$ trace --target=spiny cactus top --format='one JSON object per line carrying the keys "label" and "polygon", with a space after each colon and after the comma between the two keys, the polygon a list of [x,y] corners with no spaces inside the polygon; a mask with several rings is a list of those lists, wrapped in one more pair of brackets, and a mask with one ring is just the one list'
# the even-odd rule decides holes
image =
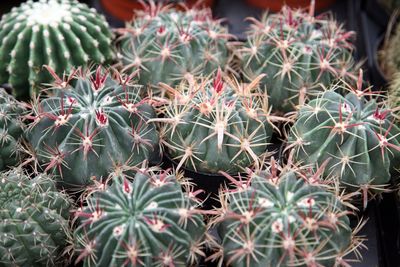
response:
{"label": "spiny cactus top", "polygon": [[357,248],[358,240],[353,238],[346,209],[339,198],[318,182],[318,174],[313,174],[292,166],[287,166],[278,174],[278,166],[273,165],[268,169],[249,174],[247,182],[236,182],[237,187],[229,191],[221,192],[221,198],[224,202],[218,216],[213,221],[221,238],[220,244],[215,243],[217,250],[212,259],[223,255],[223,260],[229,266],[239,267],[308,266],[323,266],[327,267],[340,266],[348,266],[344,258],[350,250]]}
{"label": "spiny cactus top", "polygon": [[268,114],[268,108],[261,94],[251,92],[257,84],[260,77],[248,86],[236,84],[233,80],[226,84],[219,71],[214,79],[207,79],[192,83],[188,86],[181,86],[175,90],[163,84],[164,88],[172,94],[171,103],[163,110],[164,118],[158,119],[163,125],[161,130],[162,140],[171,158],[178,163],[178,169],[183,166],[195,171],[210,173],[217,173],[221,170],[231,173],[236,173],[253,164],[257,164],[260,156],[267,152],[267,145],[272,135],[273,128],[271,120],[275,118]]}
{"label": "spiny cactus top", "polygon": [[49,65],[60,75],[74,67],[80,66],[92,61],[99,63],[109,62],[113,57],[113,53],[110,47],[111,41],[111,32],[108,25],[103,16],[99,15],[95,10],[75,0],[42,0],[35,2],[30,0],[17,7],[13,8],[11,12],[3,16],[0,25],[0,84],[9,83],[14,89],[13,94],[19,98],[25,98],[43,83],[52,80],[47,72],[42,70],[42,65]]}
{"label": "spiny cactus top", "polygon": [[0,171],[5,169],[8,166],[13,166],[19,163],[20,157],[20,144],[23,134],[25,128],[22,119],[23,113],[26,111],[22,104],[16,101],[12,96],[8,95],[6,91],[2,88],[0,88]]}
{"label": "spiny cactus top", "polygon": [[64,80],[57,77],[53,85],[56,89],[57,95],[33,103],[31,119],[33,120],[28,132],[28,137],[37,155],[39,162],[45,167],[45,171],[51,171],[57,173],[66,187],[74,187],[90,183],[92,176],[98,179],[106,176],[114,169],[125,164],[135,165],[145,160],[156,161],[159,156],[159,136],[154,123],[147,123],[148,119],[155,117],[154,109],[147,103],[147,99],[141,99],[138,94],[139,87],[132,82],[132,76],[127,77],[114,73],[118,78],[113,79],[109,71],[99,66],[95,72],[84,70],[79,70]]}
{"label": "spiny cactus top", "polygon": [[322,164],[326,159],[331,158],[325,170],[326,174],[338,176],[343,184],[352,190],[362,189],[366,193],[368,189],[379,189],[379,187],[388,183],[391,177],[390,173],[393,167],[398,167],[400,162],[400,129],[393,122],[393,117],[389,109],[383,104],[378,103],[375,98],[369,99],[369,96],[379,93],[371,93],[368,89],[362,90],[361,79],[361,74],[357,88],[350,88],[346,84],[344,88],[351,91],[344,97],[335,92],[334,88],[322,94],[316,99],[311,101],[300,109],[297,120],[293,126],[289,138],[289,147],[295,150],[295,157],[298,161],[308,164]]}
{"label": "spiny cactus top", "polygon": [[223,68],[228,67],[229,53],[227,45],[228,33],[226,28],[221,26],[220,22],[212,19],[211,10],[205,9],[200,10],[192,9],[181,11],[160,5],[156,5],[151,0],[149,5],[127,28],[122,30],[124,34],[120,40],[120,52],[125,70],[139,70],[140,84],[148,84],[156,86],[161,82],[174,86],[184,79],[192,79],[192,76],[208,75],[219,67]]}
{"label": "spiny cactus top", "polygon": [[69,226],[68,220],[69,216],[70,201],[65,194],[58,192],[52,179],[45,175],[41,174],[31,179],[19,169],[13,169],[7,172],[0,173],[0,266],[56,266],[60,260],[60,256],[67,242],[67,238]]}
{"label": "spiny cactus top", "polygon": [[353,32],[347,32],[328,15],[316,17],[301,10],[294,10],[284,6],[280,13],[274,14],[265,14],[261,21],[251,19],[252,24],[248,39],[244,47],[239,50],[244,74],[250,80],[261,74],[266,74],[262,84],[268,93],[273,110],[284,112],[293,111],[298,104],[302,104],[309,98],[322,89],[321,85],[328,86],[337,78],[354,78],[353,71],[352,44],[347,40],[353,36]]}
{"label": "spiny cactus top", "polygon": [[136,174],[132,183],[125,176],[112,177],[114,183],[92,193],[86,200],[87,204],[75,214],[79,219],[79,224],[74,235],[77,257],[76,262],[83,260],[85,266],[192,266],[197,260],[199,255],[205,256],[201,250],[204,239],[205,229],[202,216],[197,209],[198,202],[193,198],[194,194],[189,192],[183,193],[180,183],[174,173],[156,168],[146,169],[142,168]]}

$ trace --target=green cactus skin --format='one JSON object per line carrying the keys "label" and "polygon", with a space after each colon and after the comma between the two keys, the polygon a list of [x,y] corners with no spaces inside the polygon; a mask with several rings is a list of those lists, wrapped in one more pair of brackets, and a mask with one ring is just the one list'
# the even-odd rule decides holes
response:
{"label": "green cactus skin", "polygon": [[262,83],[263,88],[268,92],[270,103],[274,111],[287,112],[295,110],[296,106],[303,103],[338,78],[355,79],[353,72],[354,64],[352,56],[353,45],[347,40],[353,36],[353,32],[347,32],[328,15],[316,17],[299,9],[293,10],[288,7],[284,7],[279,14],[264,14],[262,20],[251,19],[252,23],[247,42],[239,52],[242,62],[243,75],[250,80],[261,74],[267,74]]}
{"label": "green cactus skin", "polygon": [[26,110],[23,105],[15,100],[12,96],[8,95],[6,91],[2,88],[0,88],[0,171],[1,171],[10,166],[14,166],[18,164],[22,155],[21,154],[21,142],[25,127],[22,121],[22,116]]}
{"label": "green cactus skin", "polygon": [[44,174],[40,174],[32,179],[19,169],[13,169],[7,172],[0,173],[0,266],[24,266],[28,267],[35,266],[59,266],[61,253],[67,244],[67,237],[69,234],[69,209],[72,203],[65,194],[58,192],[52,179]]}
{"label": "green cactus skin", "polygon": [[221,198],[225,202],[212,223],[217,229],[221,239],[220,244],[216,244],[216,255],[223,255],[223,259],[227,266],[239,267],[314,266],[347,266],[344,256],[358,246],[350,228],[346,210],[342,202],[334,193],[327,190],[326,185],[319,184],[318,177],[295,167],[285,168],[280,174],[276,173],[276,166],[272,165],[270,170],[259,171],[249,174],[249,179],[244,183],[236,182],[237,187],[229,191],[221,191]]}
{"label": "green cactus skin", "polygon": [[110,62],[115,57],[110,46],[112,35],[108,25],[103,16],[99,15],[95,10],[75,0],[43,0],[35,2],[30,0],[17,7],[13,8],[11,12],[3,16],[0,25],[0,84],[9,83],[14,89],[13,94],[18,98],[25,98],[36,91],[42,83],[51,82],[51,77],[42,69],[42,65],[50,65],[60,76],[65,71],[69,72],[72,68],[87,64],[91,61],[98,63]]}
{"label": "green cactus skin", "polygon": [[295,150],[295,159],[305,164],[322,164],[326,159],[331,158],[325,170],[326,175],[330,174],[339,177],[341,183],[351,190],[355,191],[361,189],[364,193],[364,201],[366,201],[366,194],[368,189],[378,189],[389,182],[393,168],[398,166],[400,157],[400,130],[393,122],[393,117],[390,110],[382,103],[378,103],[375,98],[369,99],[370,94],[379,97],[378,93],[373,94],[361,88],[361,78],[357,87],[353,89],[344,97],[335,92],[334,88],[322,94],[316,99],[311,101],[300,109],[297,120],[293,126],[288,140],[289,146]]}
{"label": "green cactus skin", "polygon": [[[147,159],[152,163],[158,163],[160,154],[159,149],[159,136],[154,123],[147,123],[148,119],[155,117],[155,112],[146,99],[142,99],[138,96],[139,86],[131,82],[132,76],[128,77],[120,76],[117,72],[118,79],[112,79],[109,71],[99,66],[95,72],[79,70],[65,81],[57,78],[54,87],[59,86],[57,95],[34,103],[32,111],[34,120],[28,130],[28,137],[37,155],[39,162],[45,167],[45,171],[52,171],[57,174],[65,188],[80,187],[91,183],[93,176],[98,179],[104,178],[117,167],[125,164],[135,165]],[[69,83],[77,84],[72,87]]]}
{"label": "green cactus skin", "polygon": [[203,222],[203,217],[197,210],[198,203],[191,192],[183,193],[181,185],[174,173],[154,167],[149,169],[142,169],[137,172],[132,182],[128,181],[124,175],[111,177],[113,184],[91,193],[86,200],[87,204],[75,214],[80,222],[74,234],[76,246],[77,262],[84,261],[83,266],[181,266],[192,266],[196,261],[199,255],[205,256],[201,251],[206,228]]}
{"label": "green cactus skin", "polygon": [[175,90],[164,85],[173,95],[171,102],[163,111],[164,117],[157,120],[162,122],[161,136],[169,156],[178,163],[178,169],[182,166],[194,171],[212,174],[221,171],[236,173],[253,164],[257,165],[261,156],[266,153],[268,143],[273,133],[273,126],[271,121],[273,117],[268,114],[268,108],[262,95],[251,92],[251,88],[256,84],[246,86],[229,83],[225,83],[219,71],[214,79],[207,79],[194,83],[189,86],[180,86]]}
{"label": "green cactus skin", "polygon": [[230,56],[227,39],[231,38],[226,28],[221,25],[220,21],[212,19],[211,9],[190,9],[184,12],[161,5],[156,5],[152,1],[143,13],[138,15],[124,30],[119,42],[121,59],[125,70],[133,71],[139,70],[139,84],[157,86],[160,81],[174,87],[184,80],[191,80],[195,76],[203,75],[207,76],[219,68],[229,68]]}

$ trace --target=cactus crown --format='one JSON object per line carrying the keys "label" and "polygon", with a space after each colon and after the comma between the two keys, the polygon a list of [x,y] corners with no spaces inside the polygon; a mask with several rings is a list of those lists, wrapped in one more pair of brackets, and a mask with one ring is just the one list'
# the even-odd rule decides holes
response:
{"label": "cactus crown", "polygon": [[257,83],[263,77],[261,76],[248,85],[240,84],[233,80],[227,78],[223,78],[219,70],[214,79],[209,78],[187,84],[181,84],[176,90],[164,84],[161,85],[171,94],[170,104],[162,109],[165,118],[158,119],[162,124],[162,141],[172,159],[178,163],[178,169],[183,166],[193,170],[208,173],[218,173],[221,169],[230,173],[240,171],[253,164],[258,164],[260,156],[266,152],[268,143],[272,135],[273,127],[272,121],[276,118],[269,115],[268,104],[262,94],[257,92]]}
{"label": "cactus crown", "polygon": [[68,220],[69,216],[70,201],[65,194],[58,192],[52,179],[45,175],[41,174],[35,177],[31,178],[20,169],[14,169],[0,174],[0,230],[1,234],[0,251],[0,264],[7,266],[56,266],[60,260],[60,256],[67,242],[67,237],[69,234],[69,224]]}
{"label": "cactus crown", "polygon": [[75,233],[77,261],[83,260],[85,266],[192,266],[198,259],[199,255],[204,256],[201,247],[203,243],[205,228],[202,216],[197,209],[198,203],[193,197],[193,193],[188,192],[184,193],[180,183],[181,178],[177,177],[175,173],[168,170],[164,171],[157,167],[139,169],[131,182],[127,176],[121,175],[110,177],[113,183],[91,192],[86,200],[87,204],[75,213],[80,222]]}
{"label": "cactus crown", "polygon": [[126,164],[136,165],[144,160],[157,161],[159,157],[159,136],[154,124],[147,122],[149,118],[156,117],[153,108],[147,103],[147,99],[141,99],[138,94],[138,87],[133,81],[133,76],[124,76],[116,72],[111,75],[109,70],[99,66],[95,71],[78,69],[68,77],[60,78],[50,69],[51,73],[56,77],[52,86],[56,92],[55,95],[33,103],[32,116],[33,122],[30,126],[28,136],[38,157],[39,162],[45,167],[45,171],[52,171],[61,176],[64,186],[70,187],[84,185],[90,183],[92,175],[99,179],[103,176],[107,176],[117,165]]}
{"label": "cactus crown", "polygon": [[354,63],[351,55],[353,47],[349,40],[353,36],[353,32],[347,32],[335,21],[328,14],[315,17],[311,12],[307,13],[300,9],[294,10],[284,6],[279,14],[264,14],[261,21],[251,18],[252,23],[248,39],[245,45],[239,52],[245,77],[251,80],[260,74],[266,74],[266,77],[261,84],[268,93],[273,110],[284,112],[292,111],[298,104],[302,104],[322,89],[320,84],[327,86],[334,80],[338,78],[355,78],[352,72]]}
{"label": "cactus crown", "polygon": [[[29,0],[2,17],[0,24],[0,84],[7,82],[11,84],[14,89],[13,93],[18,97],[25,97],[35,92],[40,87],[41,83],[48,82],[52,79],[46,72],[42,70],[42,65],[49,65],[59,74],[90,62],[104,63],[112,61],[114,55],[110,47],[112,34],[105,19],[94,10],[75,0],[43,0],[34,2]],[[32,88],[29,93],[28,88]]]}
{"label": "cactus crown", "polygon": [[354,238],[352,233],[344,204],[327,183],[321,183],[320,176],[321,170],[313,173],[304,168],[299,168],[291,164],[281,167],[276,165],[273,158],[269,167],[249,172],[248,179],[235,182],[236,186],[232,189],[220,191],[220,198],[223,203],[212,223],[217,228],[221,238],[220,243],[214,242],[217,252],[209,259],[214,259],[223,255],[226,263],[230,266],[347,266],[345,256],[360,245],[359,240]]}
{"label": "cactus crown", "polygon": [[156,5],[151,1],[144,11],[140,12],[127,28],[121,30],[122,34],[119,44],[124,70],[139,70],[139,83],[157,86],[160,81],[173,86],[177,85],[182,80],[190,79],[194,76],[210,74],[219,67],[223,68],[229,67],[230,55],[227,42],[230,37],[226,28],[221,25],[221,21],[213,20],[210,9],[189,9],[181,11],[162,5]]}

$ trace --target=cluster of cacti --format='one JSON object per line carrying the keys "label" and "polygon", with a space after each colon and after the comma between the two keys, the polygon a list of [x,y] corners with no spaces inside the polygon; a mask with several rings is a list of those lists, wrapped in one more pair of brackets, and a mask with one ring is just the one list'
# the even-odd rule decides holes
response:
{"label": "cluster of cacti", "polygon": [[163,111],[163,118],[158,119],[162,124],[161,132],[163,144],[166,148],[171,159],[178,163],[178,169],[182,166],[195,171],[209,173],[217,173],[221,171],[236,173],[252,165],[257,165],[260,159],[265,153],[273,131],[273,126],[271,121],[274,117],[269,115],[269,111],[262,94],[253,91],[257,87],[257,82],[262,76],[249,85],[241,85],[232,80],[225,82],[221,75],[220,70],[213,79],[206,79],[186,85],[182,83],[176,90],[164,84],[161,85],[171,94],[170,102]]}
{"label": "cluster of cacti", "polygon": [[156,168],[143,168],[138,170],[132,181],[123,175],[110,177],[113,184],[89,193],[85,206],[76,212],[79,224],[74,234],[75,250],[78,255],[77,262],[83,261],[85,266],[191,266],[198,261],[199,257],[204,255],[201,249],[203,245],[205,232],[205,226],[203,222],[203,217],[197,210],[198,203],[189,192],[183,193],[181,186],[181,182],[174,172],[167,171]]}
{"label": "cluster of cacti", "polygon": [[13,94],[19,98],[25,98],[36,91],[42,83],[50,82],[51,78],[46,71],[43,71],[42,65],[49,65],[60,75],[76,67],[86,64],[92,61],[99,63],[109,62],[114,58],[113,51],[110,45],[112,35],[108,25],[104,18],[93,9],[75,0],[43,0],[36,2],[29,0],[2,17],[0,24],[0,84],[9,83],[13,88]]}
{"label": "cluster of cacti", "polygon": [[174,86],[178,84],[183,80],[192,80],[194,76],[202,75],[206,76],[215,71],[218,67],[229,68],[230,55],[228,44],[229,35],[226,28],[222,26],[221,22],[212,18],[211,10],[205,9],[191,9],[183,11],[150,2],[144,12],[140,12],[135,20],[124,29],[120,30],[123,34],[119,39],[119,51],[124,71],[139,71],[139,84],[157,86],[161,82]]}
{"label": "cluster of cacti", "polygon": [[91,183],[93,178],[100,179],[105,179],[108,174],[119,166],[128,164],[134,166],[145,160],[157,163],[159,156],[159,136],[154,123],[148,123],[148,119],[156,117],[153,108],[147,103],[147,99],[141,99],[138,93],[140,87],[132,81],[132,76],[121,76],[118,72],[114,72],[114,79],[110,71],[99,66],[95,71],[79,69],[63,80],[56,76],[53,71],[49,69],[56,78],[52,88],[56,91],[56,95],[37,101],[33,104],[31,117],[32,121],[27,134],[40,164],[48,171],[54,172],[66,188],[81,186]]}
{"label": "cluster of cacti", "polygon": [[295,110],[296,106],[300,105],[337,79],[353,79],[354,63],[352,55],[353,47],[349,40],[353,36],[353,32],[348,32],[328,15],[315,17],[312,10],[308,13],[299,9],[295,11],[285,6],[280,13],[274,14],[265,14],[260,22],[252,18],[252,24],[247,41],[239,52],[242,62],[242,72],[249,81],[261,74],[267,74],[262,81],[262,87],[268,94],[270,103],[274,111],[287,112]]}
{"label": "cluster of cacti", "polygon": [[213,243],[217,249],[216,254],[210,257],[215,259],[221,256],[228,266],[244,266],[248,267],[267,266],[349,266],[345,256],[358,247],[357,242],[352,233],[345,205],[334,191],[330,191],[328,186],[320,182],[319,171],[314,174],[290,165],[280,168],[272,160],[270,166],[249,174],[246,181],[235,181],[236,186],[229,190],[221,191],[222,208],[218,210],[218,215],[212,220],[217,229],[222,241]]}
{"label": "cluster of cacti", "polygon": [[69,210],[71,203],[68,197],[64,194],[57,191],[54,181],[49,177],[45,175],[40,175],[30,178],[23,170],[17,168],[0,174],[0,266],[58,266],[57,264],[64,260],[60,257],[67,243],[67,238],[70,234],[69,225]]}
{"label": "cluster of cacti", "polygon": [[26,110],[22,103],[17,102],[12,96],[8,95],[6,91],[2,88],[0,88],[0,171],[4,170],[6,167],[13,166],[17,165],[20,160],[21,156],[21,152],[20,148],[25,127],[22,121],[22,116]]}
{"label": "cluster of cacti", "polygon": [[330,159],[325,170],[325,174],[339,177],[342,184],[352,190],[362,189],[366,193],[368,189],[381,189],[390,182],[391,172],[400,162],[400,130],[393,122],[393,117],[389,108],[372,97],[376,93],[371,92],[368,88],[362,91],[361,76],[356,89],[346,84],[342,86],[349,91],[345,97],[335,92],[335,86],[307,104],[301,107],[296,121],[291,130],[288,142],[290,147],[294,149],[296,160],[305,164],[315,164],[319,165]]}

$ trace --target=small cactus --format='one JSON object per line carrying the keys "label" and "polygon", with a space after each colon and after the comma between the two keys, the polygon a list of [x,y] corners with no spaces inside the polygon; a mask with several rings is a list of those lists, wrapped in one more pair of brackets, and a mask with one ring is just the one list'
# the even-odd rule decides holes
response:
{"label": "small cactus", "polygon": [[205,256],[201,249],[204,240],[205,228],[202,216],[197,208],[198,202],[190,191],[183,193],[179,176],[171,171],[155,167],[151,168],[142,168],[138,170],[132,181],[123,174],[115,175],[109,178],[113,183],[91,192],[85,200],[86,204],[75,213],[79,223],[74,234],[76,258],[76,263],[83,261],[83,266],[193,266],[200,256]]}
{"label": "small cactus", "polygon": [[93,61],[97,63],[103,63],[110,62],[115,55],[110,47],[112,34],[108,25],[103,16],[99,15],[95,10],[75,0],[48,0],[34,1],[30,0],[12,9],[10,13],[3,16],[0,22],[0,84],[9,83],[13,88],[13,94],[18,98],[25,98],[35,93],[42,83],[51,82],[51,77],[47,72],[42,70],[42,65],[49,65],[61,76],[65,71],[69,72],[73,67],[77,67]]}
{"label": "small cactus", "polygon": [[140,86],[136,85],[132,80],[132,76],[121,76],[117,71],[112,78],[110,71],[99,66],[95,71],[87,70],[76,70],[67,78],[61,79],[49,68],[50,72],[56,77],[52,87],[56,92],[55,96],[36,101],[32,105],[32,113],[30,117],[33,121],[29,127],[27,135],[37,156],[39,162],[44,168],[46,172],[54,172],[65,188],[79,187],[90,184],[93,178],[99,179],[104,178],[117,167],[126,164],[136,165],[144,160],[148,160],[152,163],[158,163],[159,157],[159,136],[154,123],[147,123],[149,119],[155,117],[154,109],[147,103],[147,99],[141,99],[138,94]]}
{"label": "small cactus", "polygon": [[312,6],[309,13],[299,9],[292,9],[286,6],[278,14],[265,13],[261,21],[251,18],[252,23],[248,38],[243,48],[239,49],[239,56],[242,62],[243,75],[250,81],[261,74],[267,75],[261,82],[262,87],[268,94],[270,104],[274,111],[285,112],[294,111],[298,105],[302,104],[329,85],[338,78],[349,79],[356,78],[353,73],[355,68],[352,56],[353,45],[348,41],[355,33],[348,32],[328,15],[314,16]]}
{"label": "small cactus", "polygon": [[44,174],[31,178],[20,169],[13,169],[7,172],[0,173],[0,266],[56,266],[63,261],[60,257],[67,243],[67,238],[70,234],[68,219],[71,202],[65,194],[58,192],[52,179]]}
{"label": "small cactus", "polygon": [[229,68],[230,54],[228,47],[228,40],[230,36],[226,28],[222,26],[220,20],[213,20],[210,9],[188,9],[184,11],[180,11],[167,5],[159,4],[150,1],[145,10],[137,14],[134,20],[124,29],[118,30],[123,34],[119,39],[119,49],[124,71],[139,71],[139,84],[157,87],[158,83],[162,82],[174,87],[184,80],[191,80],[195,76],[201,75],[207,76],[219,68]]}
{"label": "small cactus", "polygon": [[7,167],[14,166],[20,163],[21,156],[21,146],[22,138],[24,131],[25,127],[22,121],[22,118],[26,110],[23,104],[16,101],[12,96],[8,95],[6,91],[2,88],[0,88],[0,171],[4,170]]}
{"label": "small cactus", "polygon": [[211,225],[216,227],[221,241],[212,240],[211,245],[215,250],[215,254],[210,256],[208,260],[215,260],[221,258],[228,266],[245,267],[299,266],[303,267],[320,266],[330,267],[337,266],[350,266],[346,259],[349,254],[360,246],[360,240],[354,236],[351,229],[345,203],[334,192],[328,184],[321,183],[320,172],[312,173],[303,168],[299,168],[290,164],[282,167],[277,166],[272,159],[270,166],[254,171],[250,171],[246,181],[242,176],[240,181],[230,178],[236,184],[231,189],[221,190],[220,197],[223,206],[216,211],[218,215],[212,220]]}

